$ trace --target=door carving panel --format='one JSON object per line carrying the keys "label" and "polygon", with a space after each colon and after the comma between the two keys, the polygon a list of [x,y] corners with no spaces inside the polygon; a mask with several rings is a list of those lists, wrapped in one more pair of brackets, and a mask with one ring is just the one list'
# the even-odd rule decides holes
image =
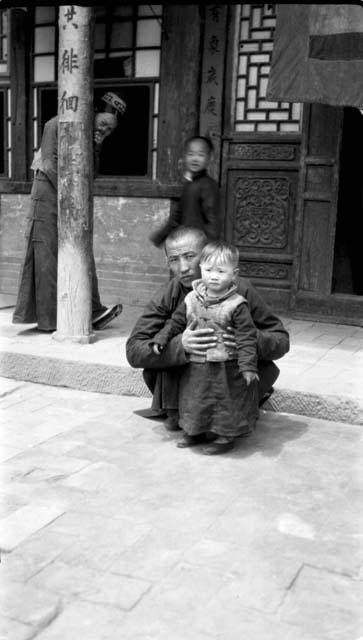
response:
{"label": "door carving panel", "polygon": [[241,177],[236,179],[234,186],[235,206],[234,241],[236,245],[244,248],[275,249],[286,249],[288,245],[289,207],[289,198],[291,191],[291,180],[287,177],[276,178],[260,177]]}
{"label": "door carving panel", "polygon": [[[232,142],[226,174],[226,218],[225,233],[226,239],[233,243],[240,250],[240,274],[253,280],[259,289],[264,290],[264,296],[277,309],[285,310],[288,306],[292,277],[293,247],[298,169],[296,161],[236,160],[233,150],[234,144]],[[272,143],[270,152],[266,143],[264,154],[275,156]],[[288,151],[288,156],[298,156],[298,147],[291,144],[295,152]]]}

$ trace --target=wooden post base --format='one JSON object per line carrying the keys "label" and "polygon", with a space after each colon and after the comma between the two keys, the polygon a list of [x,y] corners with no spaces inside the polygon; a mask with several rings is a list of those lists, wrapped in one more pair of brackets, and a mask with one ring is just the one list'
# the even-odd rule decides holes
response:
{"label": "wooden post base", "polygon": [[57,331],[52,334],[52,338],[58,342],[68,342],[82,344],[89,344],[95,342],[97,338],[95,332],[88,335],[82,335],[68,336],[63,334]]}

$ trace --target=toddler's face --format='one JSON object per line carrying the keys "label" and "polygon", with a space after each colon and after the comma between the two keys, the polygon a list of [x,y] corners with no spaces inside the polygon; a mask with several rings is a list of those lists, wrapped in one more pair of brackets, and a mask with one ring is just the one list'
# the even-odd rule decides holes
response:
{"label": "toddler's face", "polygon": [[215,295],[219,295],[225,292],[235,281],[238,271],[233,265],[229,263],[210,262],[200,263],[201,271],[201,277],[209,292]]}
{"label": "toddler's face", "polygon": [[210,161],[210,153],[206,143],[201,140],[194,140],[189,143],[187,148],[185,152],[184,163],[187,170],[194,174],[206,169]]}

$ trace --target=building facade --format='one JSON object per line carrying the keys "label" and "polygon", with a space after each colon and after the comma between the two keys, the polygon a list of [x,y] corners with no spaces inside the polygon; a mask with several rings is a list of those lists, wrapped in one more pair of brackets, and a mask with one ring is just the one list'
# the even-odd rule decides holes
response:
{"label": "building facade", "polygon": [[[181,194],[180,159],[184,140],[193,133],[210,134],[216,151],[211,171],[222,187],[223,201],[224,237],[238,246],[241,256],[240,271],[252,280],[276,310],[321,320],[360,323],[363,317],[363,263],[357,241],[363,228],[362,115],[358,109],[267,101],[266,94],[276,24],[275,5],[246,3],[239,5],[117,5],[95,8],[94,74],[96,102],[106,90],[114,90],[124,97],[129,107],[116,132],[106,142],[94,188],[95,208],[94,248],[103,300],[119,298],[125,303],[143,305],[157,286],[168,278],[163,252],[154,248],[148,240],[149,233],[163,221]],[[32,175],[30,167],[34,151],[38,148],[44,123],[57,112],[57,77],[65,67],[69,71],[77,62],[71,51],[65,60],[58,60],[58,11],[66,12],[71,23],[75,5],[0,11],[0,115],[2,119],[0,170],[0,238],[1,292],[15,293],[22,254]],[[74,108],[67,96],[60,96],[61,109]]]}

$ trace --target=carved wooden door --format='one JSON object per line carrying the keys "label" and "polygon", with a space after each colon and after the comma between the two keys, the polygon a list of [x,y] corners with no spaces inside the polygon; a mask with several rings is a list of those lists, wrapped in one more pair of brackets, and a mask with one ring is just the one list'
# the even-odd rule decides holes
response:
{"label": "carved wooden door", "polygon": [[275,309],[286,311],[289,303],[292,280],[293,246],[298,174],[299,141],[297,136],[280,136],[278,141],[271,136],[262,141],[260,135],[241,140],[237,134],[231,139],[224,142],[224,187],[226,207],[225,226],[225,238],[238,247],[240,254],[240,274],[251,279]]}
{"label": "carved wooden door", "polygon": [[225,87],[225,106],[223,124],[223,150],[221,180],[224,197],[225,223],[225,237],[240,249],[240,274],[252,279],[264,296],[277,310],[288,310],[292,280],[293,245],[300,148],[300,104],[266,101],[266,92],[273,46],[275,19],[275,5],[244,3],[232,6],[230,12]]}
{"label": "carved wooden door", "polygon": [[305,108],[304,113],[303,133],[301,153],[301,166],[295,236],[294,283],[291,301],[291,310],[301,317],[315,318],[340,322],[360,324],[363,317],[363,296],[332,293],[332,284],[339,182],[339,170],[343,115],[343,108],[315,104]]}

